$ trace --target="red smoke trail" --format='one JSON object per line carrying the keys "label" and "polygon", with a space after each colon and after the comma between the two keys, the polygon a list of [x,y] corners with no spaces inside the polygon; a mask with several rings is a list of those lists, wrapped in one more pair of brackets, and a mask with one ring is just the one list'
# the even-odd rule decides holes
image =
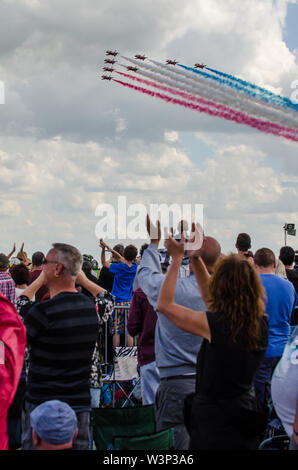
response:
{"label": "red smoke trail", "polygon": [[[180,91],[171,87],[157,84],[154,82],[127,74],[122,72],[116,71],[116,73],[149,86],[154,87],[160,90],[165,91],[172,94],[180,96],[187,100],[194,101],[213,107],[219,110],[224,112],[228,112],[230,116],[234,116],[236,120],[237,119],[242,119],[242,122],[251,126],[251,122],[248,122],[248,120],[252,120],[258,122],[269,122],[272,128],[285,133],[289,134],[293,134],[298,136],[298,130],[290,127],[280,125],[270,121],[263,121],[250,116],[246,113],[241,112],[227,106],[220,104],[218,104],[213,101],[208,100],[194,96],[192,94]],[[252,125],[255,123],[253,121]]]}
{"label": "red smoke trail", "polygon": [[[156,97],[165,101],[208,114],[212,116],[220,117],[242,124],[246,124],[261,131],[284,137],[291,140],[298,142],[298,133],[296,129],[284,127],[274,123],[257,119],[231,109],[227,108],[228,111],[218,111],[174,98],[168,96],[163,94],[151,91],[141,87],[135,86],[125,82],[116,79],[112,79],[116,82],[122,85],[151,96]],[[147,82],[159,89],[164,90],[178,94],[182,93],[168,87],[164,87],[148,81],[119,72],[120,74],[145,83]],[[184,94],[188,99],[192,99],[200,101],[201,100],[185,93]],[[202,101],[206,103],[206,99]],[[213,107],[214,106],[213,102],[211,102]]]}

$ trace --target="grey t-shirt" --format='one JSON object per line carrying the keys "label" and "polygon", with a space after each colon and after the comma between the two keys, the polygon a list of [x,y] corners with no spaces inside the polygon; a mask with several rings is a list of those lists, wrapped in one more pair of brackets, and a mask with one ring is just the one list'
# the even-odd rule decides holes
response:
{"label": "grey t-shirt", "polygon": [[[195,375],[197,356],[203,340],[202,337],[186,332],[176,326],[162,314],[157,311],[158,318],[155,331],[155,353],[157,366],[159,370],[161,378],[180,375]],[[137,274],[138,287],[140,287],[146,295],[154,310],[157,310],[159,292],[164,279],[161,269],[158,250],[156,244],[151,244],[144,252]],[[186,307],[199,311],[206,311],[206,307],[202,299],[201,294],[194,275],[192,273],[188,278],[178,278],[175,294],[175,302]]]}
{"label": "grey t-shirt", "polygon": [[288,341],[282,356],[274,372],[271,384],[271,393],[274,407],[278,416],[281,420],[287,434],[291,437],[293,434],[293,428],[298,400],[298,326],[296,326]]}

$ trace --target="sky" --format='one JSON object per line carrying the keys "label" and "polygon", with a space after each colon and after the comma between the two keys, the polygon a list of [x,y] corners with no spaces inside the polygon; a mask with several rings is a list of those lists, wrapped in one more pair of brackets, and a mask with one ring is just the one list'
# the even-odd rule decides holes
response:
{"label": "sky", "polygon": [[[82,2],[75,0],[0,0],[0,80],[5,84],[5,103],[0,105],[0,188],[1,252],[9,253],[14,242],[19,246],[23,242],[30,257],[35,250],[47,251],[53,242],[69,243],[99,259],[100,253],[95,229],[99,220],[96,210],[102,204],[111,204],[117,213],[118,196],[125,196],[128,204],[178,204],[203,205],[205,233],[218,239],[225,254],[233,251],[238,232],[251,234],[253,251],[267,246],[277,254],[284,241],[283,223],[298,223],[297,211],[298,201],[297,143],[224,120],[204,115],[147,97],[100,78],[106,49],[115,49],[128,57],[140,52],[159,61],[175,58],[187,66],[201,60],[211,67],[240,77],[288,97],[292,94],[291,84],[298,79],[298,5],[296,1],[276,0],[194,0],[187,2],[176,0],[86,0]],[[106,239],[109,244],[134,242],[139,248],[146,240],[121,240],[116,232],[115,238]],[[288,236],[287,243],[297,249],[297,238]]]}

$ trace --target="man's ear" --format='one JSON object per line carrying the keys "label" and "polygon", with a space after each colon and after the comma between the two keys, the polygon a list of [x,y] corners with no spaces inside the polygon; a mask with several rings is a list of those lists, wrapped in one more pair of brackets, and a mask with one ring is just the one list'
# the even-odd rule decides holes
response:
{"label": "man's ear", "polygon": [[32,436],[34,447],[36,447],[36,449],[39,445],[41,441],[40,437],[38,436],[36,432],[32,429]]}
{"label": "man's ear", "polygon": [[78,431],[78,427],[76,430],[73,438],[72,441],[73,443],[75,441],[78,435],[79,429]]}
{"label": "man's ear", "polygon": [[58,277],[59,276],[61,275],[64,268],[62,264],[58,264],[56,267],[56,272]]}

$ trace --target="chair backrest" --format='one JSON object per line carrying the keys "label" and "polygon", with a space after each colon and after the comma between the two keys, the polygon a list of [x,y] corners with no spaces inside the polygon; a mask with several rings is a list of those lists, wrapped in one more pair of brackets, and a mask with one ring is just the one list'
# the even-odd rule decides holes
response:
{"label": "chair backrest", "polygon": [[163,431],[156,433],[148,435],[144,435],[129,437],[124,437],[118,436],[114,438],[114,444],[113,446],[115,450],[170,450],[174,449],[174,428],[170,428]]}
{"label": "chair backrest", "polygon": [[137,365],[137,347],[115,347],[114,368],[114,373],[112,374],[112,378],[118,381],[125,381],[132,380],[138,377]]}
{"label": "chair backrest", "polygon": [[93,429],[93,437],[97,450],[106,450],[113,442],[114,436],[134,436],[152,434],[156,432],[155,423],[155,414],[154,405],[147,405],[145,406],[137,407],[115,408],[100,408],[91,410],[90,418],[90,422]]}

